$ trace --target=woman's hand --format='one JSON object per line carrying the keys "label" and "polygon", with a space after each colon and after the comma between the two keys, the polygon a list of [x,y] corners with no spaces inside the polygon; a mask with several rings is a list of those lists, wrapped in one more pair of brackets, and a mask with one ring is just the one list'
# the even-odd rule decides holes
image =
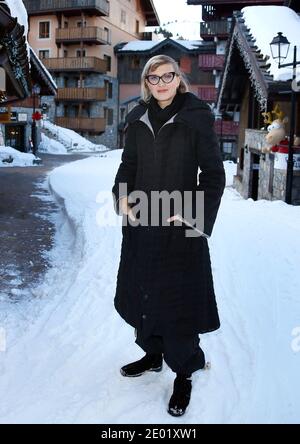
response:
{"label": "woman's hand", "polygon": [[132,210],[130,206],[128,204],[128,198],[129,197],[125,196],[121,198],[120,199],[119,207],[122,213],[129,216],[129,217],[133,222],[136,220]]}

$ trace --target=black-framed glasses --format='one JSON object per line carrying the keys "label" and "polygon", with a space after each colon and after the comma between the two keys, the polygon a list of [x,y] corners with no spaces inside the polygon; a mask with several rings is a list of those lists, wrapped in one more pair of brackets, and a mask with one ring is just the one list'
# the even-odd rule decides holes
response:
{"label": "black-framed glasses", "polygon": [[163,82],[167,84],[172,82],[176,74],[175,72],[168,72],[166,73],[165,73],[161,76],[151,74],[146,76],[145,78],[149,81],[149,83],[153,85],[157,85],[162,78]]}

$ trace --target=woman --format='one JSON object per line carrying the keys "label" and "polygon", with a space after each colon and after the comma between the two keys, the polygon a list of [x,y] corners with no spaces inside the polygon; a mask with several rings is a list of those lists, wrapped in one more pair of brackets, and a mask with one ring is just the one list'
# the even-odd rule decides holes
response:
{"label": "woman", "polygon": [[[175,60],[165,55],[151,57],[144,67],[141,78],[142,100],[127,114],[125,129],[125,146],[112,190],[116,214],[123,216],[121,254],[114,303],[117,311],[125,321],[135,328],[136,343],[147,353],[142,359],[121,367],[121,375],[129,377],[139,376],[148,371],[159,372],[162,368],[163,359],[176,374],[172,395],[169,401],[168,412],[175,417],[184,414],[190,400],[192,373],[205,367],[205,356],[199,345],[199,334],[218,329],[220,325],[214,291],[209,250],[207,239],[211,235],[225,185],[225,174],[221,154],[213,126],[214,118],[207,104],[188,91],[188,85]],[[179,192],[188,209],[193,212],[192,216],[181,218],[187,214],[182,211],[174,211],[171,203],[169,214],[166,218],[159,209],[160,222],[154,225],[149,217],[153,211],[153,192]],[[147,198],[148,224],[138,223],[138,213],[130,198],[137,191]],[[204,226],[200,230],[195,226],[194,215],[197,205],[201,203],[200,191],[204,192]],[[198,235],[187,235],[187,231],[192,231]],[[193,194],[186,197],[186,190]],[[198,177],[198,166],[202,170]]]}

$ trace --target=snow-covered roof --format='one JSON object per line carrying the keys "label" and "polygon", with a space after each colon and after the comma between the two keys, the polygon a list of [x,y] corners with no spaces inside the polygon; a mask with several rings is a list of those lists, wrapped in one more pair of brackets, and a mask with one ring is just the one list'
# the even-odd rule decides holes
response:
{"label": "snow-covered roof", "polygon": [[203,40],[188,40],[174,39],[170,38],[168,39],[164,39],[159,41],[155,40],[156,41],[148,40],[136,40],[129,42],[122,47],[119,51],[147,51],[167,41],[171,41],[180,45],[189,50],[194,50],[203,44]]}
{"label": "snow-covered roof", "polygon": [[38,57],[35,52],[29,44],[29,46],[32,58],[32,60],[40,71],[51,85],[53,89],[53,91],[55,94],[57,90],[57,86],[52,76],[49,72],[48,70],[43,63]]}
{"label": "snow-covered roof", "polygon": [[287,38],[291,44],[288,56],[286,60],[282,63],[289,63],[293,61],[293,46],[296,45],[298,49],[298,59],[300,59],[300,18],[294,10],[284,6],[250,6],[242,9],[245,24],[250,31],[256,41],[255,43],[261,51],[264,56],[269,56],[270,58],[268,62],[271,64],[269,71],[275,80],[288,80],[292,78],[292,68],[283,68],[279,69],[276,61],[272,59],[270,47],[270,43],[277,34],[278,32],[282,32]]}
{"label": "snow-covered roof", "polygon": [[[10,10],[11,17],[16,18],[19,24],[24,26],[24,35],[27,43],[28,27],[28,18],[27,11],[24,5],[22,0],[3,0],[5,1],[0,1],[0,4],[3,4],[7,5]],[[28,62],[30,65],[30,51],[28,43],[27,44]]]}

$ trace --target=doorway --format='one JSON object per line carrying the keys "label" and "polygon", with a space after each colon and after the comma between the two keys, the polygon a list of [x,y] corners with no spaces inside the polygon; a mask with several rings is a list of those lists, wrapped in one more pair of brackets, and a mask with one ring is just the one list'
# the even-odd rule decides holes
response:
{"label": "doorway", "polygon": [[251,153],[251,161],[250,166],[251,164],[250,179],[250,196],[253,200],[257,200],[258,196],[259,173],[259,168],[260,156],[257,154]]}
{"label": "doorway", "polygon": [[24,138],[25,133],[24,126],[20,125],[5,125],[5,145],[13,148],[17,150],[22,152],[26,152],[26,151],[25,136]]}

